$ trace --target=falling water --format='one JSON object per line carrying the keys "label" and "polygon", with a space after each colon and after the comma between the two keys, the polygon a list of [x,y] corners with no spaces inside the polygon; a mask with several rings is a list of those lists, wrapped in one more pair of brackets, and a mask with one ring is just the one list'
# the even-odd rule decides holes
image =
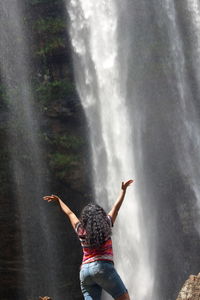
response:
{"label": "falling water", "polygon": [[[131,136],[132,132],[130,116],[127,110],[126,97],[126,66],[119,63],[118,26],[118,12],[114,1],[99,1],[93,2],[85,0],[81,1],[71,1],[68,8],[71,21],[71,36],[73,48],[76,55],[75,60],[77,85],[78,91],[87,115],[90,128],[91,144],[93,156],[94,176],[94,181],[96,196],[96,201],[107,209],[111,208],[119,192],[121,181],[136,177],[136,173],[134,163],[134,150],[131,143]],[[115,233],[115,259],[117,267],[129,290],[131,296],[140,299],[149,299],[153,285],[153,277],[147,253],[147,246],[145,240],[145,230],[142,224],[142,217],[140,207],[140,199],[137,191],[137,187],[131,187],[127,194],[123,209],[121,210]],[[124,245],[124,239],[129,240],[128,247]],[[142,286],[137,283],[143,281],[144,285]]]}
{"label": "falling water", "polygon": [[[191,28],[190,36],[193,47],[191,51],[192,55],[193,72],[194,80],[197,86],[196,96],[191,89],[191,83],[186,75],[180,83],[179,78],[177,81],[180,87],[180,106],[182,110],[182,116],[183,130],[184,134],[182,134],[180,144],[182,148],[177,150],[181,153],[179,160],[180,167],[183,173],[188,179],[190,183],[191,189],[193,190],[195,199],[197,204],[198,210],[197,218],[199,218],[200,206],[200,190],[199,183],[198,179],[200,175],[200,170],[199,166],[200,160],[200,154],[199,150],[200,144],[200,131],[199,112],[195,104],[196,98],[200,92],[200,40],[199,36],[200,24],[200,5],[199,1],[194,0],[187,2],[187,9],[191,16],[190,24]],[[187,74],[186,66],[186,62],[184,60],[182,63],[182,68],[176,71],[177,74]],[[176,51],[177,55],[184,58],[184,53],[181,53],[181,48],[180,51]],[[200,235],[200,222],[196,222],[196,227]],[[182,39],[181,38],[179,33],[178,40]],[[172,26],[176,27],[175,21]],[[188,99],[194,100],[189,102]],[[181,42],[178,44],[181,45]]]}
{"label": "falling water", "polygon": [[116,265],[129,290],[131,298],[141,300],[175,299],[183,281],[187,278],[188,274],[198,272],[200,243],[199,238],[199,218],[200,198],[199,181],[200,113],[199,99],[200,87],[200,41],[199,37],[200,23],[200,8],[198,0],[178,1],[171,0],[135,1],[102,1],[72,0],[67,2],[67,10],[69,15],[71,40],[74,53],[74,65],[78,91],[88,119],[94,167],[93,175],[97,202],[109,209],[114,201],[121,181],[130,178],[136,178],[135,185],[129,189],[126,199],[115,227],[115,257]]}
{"label": "falling water", "polygon": [[17,202],[21,231],[23,258],[23,291],[20,292],[20,299],[27,298],[35,298],[46,293],[51,295],[55,294],[54,287],[56,280],[53,275],[54,271],[53,259],[50,254],[54,251],[50,241],[51,236],[47,223],[47,213],[45,206],[41,200],[47,189],[44,185],[44,177],[48,175],[44,168],[44,163],[42,162],[41,149],[39,142],[39,130],[38,121],[31,91],[30,78],[30,71],[28,51],[28,42],[26,38],[26,32],[24,29],[24,19],[23,8],[19,1],[16,0],[12,1],[1,1],[0,6],[0,33],[1,37],[0,44],[0,65],[1,77],[6,89],[9,102],[10,115],[9,126],[9,138],[10,142],[9,146],[11,159],[10,167],[13,174],[13,193]]}
{"label": "falling water", "polygon": [[[194,193],[193,196],[195,199],[197,207],[200,209],[200,191],[198,181],[200,173],[199,165],[200,159],[199,151],[200,143],[200,133],[199,112],[197,98],[198,98],[200,83],[200,74],[199,70],[200,62],[200,41],[199,37],[200,23],[200,6],[198,0],[187,1],[185,10],[190,16],[188,27],[188,35],[184,38],[182,35],[181,28],[179,24],[180,20],[179,12],[176,8],[175,2],[171,0],[168,0],[163,7],[165,16],[160,22],[165,24],[167,28],[169,40],[169,48],[168,67],[166,71],[170,69],[174,74],[175,82],[171,86],[176,89],[177,96],[176,97],[177,100],[175,110],[177,115],[174,121],[176,125],[176,131],[178,135],[175,136],[175,145],[174,150],[177,154],[177,161],[182,174],[188,181],[191,189]],[[191,54],[190,61],[192,72],[189,70],[187,53],[184,48],[187,41]],[[200,234],[200,222],[195,223],[197,229]],[[198,210],[196,216],[198,219]]]}

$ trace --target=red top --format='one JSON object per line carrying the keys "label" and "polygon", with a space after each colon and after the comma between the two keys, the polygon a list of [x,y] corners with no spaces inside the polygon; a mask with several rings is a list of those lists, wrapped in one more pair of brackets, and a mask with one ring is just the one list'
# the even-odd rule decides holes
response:
{"label": "red top", "polygon": [[[93,262],[99,260],[113,261],[113,256],[112,241],[110,235],[107,239],[103,244],[96,248],[92,248],[88,245],[86,243],[86,232],[83,228],[80,222],[76,224],[75,230],[80,240],[83,251],[83,257],[82,264]],[[110,224],[111,228],[112,226],[112,221],[110,216],[108,214],[107,218],[108,217]]]}

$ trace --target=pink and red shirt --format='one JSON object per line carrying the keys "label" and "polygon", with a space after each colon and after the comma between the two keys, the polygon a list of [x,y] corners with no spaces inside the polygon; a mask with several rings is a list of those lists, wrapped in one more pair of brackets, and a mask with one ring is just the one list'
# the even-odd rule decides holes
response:
{"label": "pink and red shirt", "polygon": [[[76,232],[79,238],[83,251],[83,255],[82,264],[84,264],[92,262],[99,260],[109,261],[113,262],[113,254],[112,241],[111,237],[108,237],[108,238],[102,245],[97,248],[92,248],[88,245],[86,243],[86,232],[84,228],[82,226],[80,222],[76,224],[75,229]],[[110,224],[111,228],[112,226],[112,221],[110,216],[108,214],[107,218],[108,217]]]}

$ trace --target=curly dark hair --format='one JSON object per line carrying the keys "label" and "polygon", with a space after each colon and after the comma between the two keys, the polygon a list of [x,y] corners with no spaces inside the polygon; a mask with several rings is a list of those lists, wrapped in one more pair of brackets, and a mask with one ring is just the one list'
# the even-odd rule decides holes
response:
{"label": "curly dark hair", "polygon": [[88,204],[88,205],[84,207],[81,214],[81,219],[80,217],[81,224],[86,231],[86,238],[85,242],[92,248],[95,248],[101,246],[105,241],[109,239],[112,233],[111,230],[111,225],[106,213],[103,208],[96,204]]}

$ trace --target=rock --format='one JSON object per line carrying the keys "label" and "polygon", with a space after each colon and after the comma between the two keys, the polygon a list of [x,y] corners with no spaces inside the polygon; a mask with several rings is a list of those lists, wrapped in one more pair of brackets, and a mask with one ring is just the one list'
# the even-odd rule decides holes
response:
{"label": "rock", "polygon": [[185,282],[176,300],[200,300],[200,272],[197,276],[193,275],[190,275],[189,279]]}

